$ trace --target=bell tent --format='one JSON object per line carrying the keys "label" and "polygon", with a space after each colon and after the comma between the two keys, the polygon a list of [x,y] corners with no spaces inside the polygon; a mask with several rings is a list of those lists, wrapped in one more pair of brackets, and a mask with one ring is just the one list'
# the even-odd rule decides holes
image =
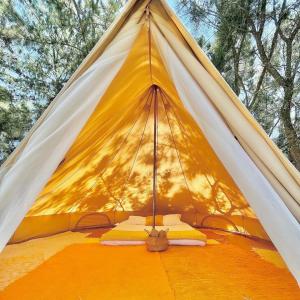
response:
{"label": "bell tent", "polygon": [[[142,1],[132,0],[127,3],[120,15],[89,54],[17,148],[0,168],[0,246],[1,250],[9,242],[20,241],[74,229],[85,216],[95,216],[94,225],[104,226],[110,223],[117,223],[131,215],[148,215],[152,213],[153,171],[157,173],[156,194],[156,213],[181,213],[185,221],[191,225],[216,228],[264,238],[270,238],[284,259],[295,278],[300,282],[300,177],[298,172],[265,133],[237,97],[210,61],[163,0]],[[153,167],[153,141],[156,137],[157,142],[155,171]],[[153,127],[158,132],[153,136]]]}

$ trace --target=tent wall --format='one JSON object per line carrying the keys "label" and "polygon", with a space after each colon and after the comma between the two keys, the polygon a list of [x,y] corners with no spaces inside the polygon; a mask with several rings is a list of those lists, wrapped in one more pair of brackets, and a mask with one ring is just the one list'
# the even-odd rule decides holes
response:
{"label": "tent wall", "polygon": [[[154,0],[154,8],[152,14],[154,22],[159,25],[159,29],[176,53],[185,66],[197,81],[201,77],[203,81],[211,83],[206,85],[206,93],[209,92],[215,96],[210,99],[214,104],[235,136],[237,137],[244,148],[252,149],[248,154],[261,170],[264,175],[270,182],[286,204],[295,217],[300,221],[300,177],[299,173],[267,135],[234,93],[211,62],[200,48],[165,2],[165,0],[161,0],[158,5]],[[160,13],[163,5],[165,13]],[[193,63],[197,60],[197,64]]]}
{"label": "tent wall", "polygon": [[35,124],[34,125],[26,136],[20,143],[13,152],[0,167],[0,184],[2,178],[8,171],[10,169],[21,154],[29,140],[31,136],[39,127],[42,123],[52,111],[59,102],[62,95],[73,83],[77,79],[101,56],[105,49],[125,24],[128,17],[131,16],[131,18],[137,24],[144,12],[147,2],[139,1],[129,1],[125,6],[122,11],[119,15],[110,26],[108,30],[106,31],[87,56],[72,75],[55,98],[52,101]]}
{"label": "tent wall", "polygon": [[[82,224],[87,224],[84,222],[78,224],[79,221],[84,219],[92,227],[104,227],[108,224],[107,219],[103,217],[103,213],[99,217],[93,212],[78,212],[76,213],[70,213],[49,215],[31,216],[26,216],[21,223],[11,238],[9,243],[17,243],[26,241],[30,239],[48,236],[71,230],[80,229]],[[238,216],[226,216],[226,218],[222,218],[219,216],[213,216],[206,219],[207,215],[188,213],[183,212],[181,219],[187,223],[197,227],[205,227],[216,228],[227,231],[235,231],[235,226],[248,229],[246,234],[242,229],[239,233],[250,235],[267,240],[269,239],[259,221],[255,218],[251,218]],[[108,216],[109,220],[113,224],[121,222],[127,219],[131,215],[147,215],[140,212],[141,211],[131,212],[116,211],[114,212],[105,212],[104,215]],[[93,217],[89,217],[91,213]]]}
{"label": "tent wall", "polygon": [[[212,103],[214,99],[225,102],[226,94],[222,94],[221,89],[218,94],[218,86],[194,57],[181,47],[180,59],[173,49],[178,49],[180,44],[175,36],[165,30],[163,36],[158,28],[156,26],[153,31],[156,43],[170,75],[173,80],[181,100],[187,109],[197,122],[203,132],[216,153],[241,190],[262,223],[266,231],[284,258],[296,278],[300,279],[300,253],[298,250],[300,247],[300,225],[294,217],[268,181],[263,175],[246,153],[230,131]],[[194,66],[188,69],[184,63],[184,56],[188,61],[190,66]],[[231,110],[231,114],[226,114],[236,118],[236,112]],[[168,34],[169,38],[167,42],[164,36]],[[280,216],[276,220],[273,216]]]}
{"label": "tent wall", "polygon": [[[151,77],[149,70],[149,54],[147,25],[143,27],[122,67],[84,127],[65,156],[63,161],[54,173],[30,210],[27,216],[35,216],[75,212],[96,211],[104,212],[117,211],[136,212],[140,214],[151,214],[152,189],[153,137],[153,106],[148,92],[153,83],[159,86],[167,99],[158,94],[158,191],[157,212],[165,214],[171,212],[184,213],[188,212],[192,215],[190,223],[194,224],[197,214],[207,215],[212,214],[224,215],[228,218],[239,216],[242,221],[238,223],[241,230],[249,232],[246,218],[256,218],[244,197],[214,152],[196,123],[183,106],[173,85],[170,81],[153,41],[151,49]],[[257,234],[262,233],[259,225]],[[148,107],[142,107],[148,100]],[[251,235],[256,235],[252,227]],[[168,100],[168,106],[163,105]]]}
{"label": "tent wall", "polygon": [[22,152],[14,163],[8,170],[2,179],[0,189],[0,249],[2,249],[29,209],[37,196],[47,182],[49,178],[63,158],[96,106],[102,96],[122,65],[128,54],[140,28],[138,21],[143,11],[136,13],[122,29],[100,58],[88,69],[62,94],[57,102],[43,121],[30,137]]}
{"label": "tent wall", "polygon": [[[147,215],[151,214],[151,184],[147,178],[151,178],[152,170],[153,120],[149,120],[139,153],[135,153],[145,121],[136,123],[134,129],[124,145],[120,146],[130,127],[142,113],[145,117],[148,113],[140,110],[148,89],[153,83],[161,87],[171,100],[168,112],[176,145],[172,144],[172,138],[162,103],[162,99],[159,96],[159,168],[158,213],[178,212],[182,214],[185,221],[193,225],[216,227],[227,230],[237,230],[250,235],[267,238],[265,233],[256,217],[232,179],[222,165],[199,129],[197,124],[184,108],[172,83],[169,79],[153,40],[152,42],[151,57],[152,65],[152,77],[149,72],[149,51],[147,26],[143,26],[126,60],[87,122],[66,154],[64,158],[31,208],[27,216],[14,235],[12,242],[72,229],[76,216],[95,211],[105,212],[108,216],[113,214],[112,223],[120,222],[120,216],[132,214]],[[135,177],[141,179],[128,182],[125,190],[120,192],[120,186],[123,186],[135,154],[138,154],[136,163],[132,169]],[[180,118],[181,126],[185,128],[187,136],[183,136],[173,112]],[[189,190],[185,187],[183,175],[187,176],[189,188],[194,195],[192,200]],[[185,175],[181,172],[176,150],[178,151]],[[202,220],[213,213],[220,215],[207,219],[202,225]],[[109,186],[109,190],[116,198],[108,194],[105,184]],[[121,208],[115,198],[122,199]],[[161,151],[164,146],[167,150],[162,156]],[[120,154],[112,161],[119,148]],[[105,182],[99,177],[102,172]],[[143,160],[147,156],[148,166]],[[172,174],[172,178],[163,174]],[[209,187],[208,179],[213,186]],[[227,197],[223,193],[225,188]]]}

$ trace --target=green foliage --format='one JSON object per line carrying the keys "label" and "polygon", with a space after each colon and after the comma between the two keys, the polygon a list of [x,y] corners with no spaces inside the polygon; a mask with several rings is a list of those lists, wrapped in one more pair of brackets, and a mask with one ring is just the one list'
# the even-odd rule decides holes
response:
{"label": "green foliage", "polygon": [[52,100],[112,22],[121,5],[121,0],[108,0],[104,1],[96,0],[2,0],[0,4],[0,79],[1,95],[0,106],[1,110],[0,121],[1,130],[0,161],[4,160]]}
{"label": "green foliage", "polygon": [[[298,151],[299,158],[300,112],[300,2],[295,0],[286,1],[266,0],[178,0],[178,10],[186,21],[201,35],[196,38],[213,62],[239,97],[267,132],[294,163],[300,161],[293,152]],[[111,23],[122,4],[121,0],[3,0],[0,3],[0,163],[5,159],[52,100]],[[263,57],[259,47],[260,41],[267,56]],[[292,90],[292,94],[288,95],[288,90]]]}
{"label": "green foliage", "polygon": [[12,152],[17,144],[24,136],[24,134],[31,128],[30,110],[24,101],[14,104],[12,100],[12,95],[5,89],[0,87],[0,150],[1,148],[0,157],[0,163],[4,161],[7,156]]}
{"label": "green foliage", "polygon": [[192,23],[194,27],[201,28],[205,25],[214,29],[214,37],[208,46],[205,40],[205,31],[199,39],[199,45],[203,47],[215,65],[235,92],[266,131],[274,140],[281,149],[298,168],[300,168],[300,147],[299,143],[300,129],[299,120],[300,76],[300,2],[295,0],[288,1],[254,0],[178,0],[178,11]]}

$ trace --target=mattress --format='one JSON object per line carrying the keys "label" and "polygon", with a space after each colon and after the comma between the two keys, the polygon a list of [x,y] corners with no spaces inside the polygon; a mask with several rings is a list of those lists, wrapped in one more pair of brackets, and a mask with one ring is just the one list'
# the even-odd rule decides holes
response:
{"label": "mattress", "polygon": [[[105,245],[120,246],[125,245],[123,246],[129,245],[144,245],[145,243],[145,241],[139,241],[119,240],[101,240],[100,244]],[[206,244],[206,242],[199,240],[191,240],[185,239],[187,240],[182,239],[184,240],[169,240],[169,245],[186,246],[205,246]]]}
{"label": "mattress", "polygon": [[[145,230],[151,231],[152,227],[150,226],[129,224],[126,221],[119,224],[111,230],[103,234],[100,240],[101,244],[106,245],[139,245],[144,244],[146,239],[149,236]],[[183,222],[179,224],[170,226],[156,226],[156,230],[168,230],[167,235],[170,245],[179,245],[200,246],[204,246],[206,243],[206,235],[199,231],[195,229],[191,226]]]}

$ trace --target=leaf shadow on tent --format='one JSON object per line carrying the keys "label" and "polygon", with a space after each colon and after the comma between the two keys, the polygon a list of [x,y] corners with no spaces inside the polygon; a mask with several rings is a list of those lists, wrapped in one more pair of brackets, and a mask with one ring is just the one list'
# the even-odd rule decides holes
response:
{"label": "leaf shadow on tent", "polygon": [[[95,111],[61,164],[57,169],[30,211],[30,215],[96,211],[129,211],[145,214],[151,213],[152,205],[153,133],[153,109],[151,88],[136,101],[132,101],[131,105],[125,108],[121,106],[112,112],[111,106],[105,111]],[[238,215],[255,216],[239,190],[211,148],[203,134],[193,119],[182,106],[162,91],[159,96],[158,157],[158,198],[157,213],[178,212],[188,212],[206,214]]]}

